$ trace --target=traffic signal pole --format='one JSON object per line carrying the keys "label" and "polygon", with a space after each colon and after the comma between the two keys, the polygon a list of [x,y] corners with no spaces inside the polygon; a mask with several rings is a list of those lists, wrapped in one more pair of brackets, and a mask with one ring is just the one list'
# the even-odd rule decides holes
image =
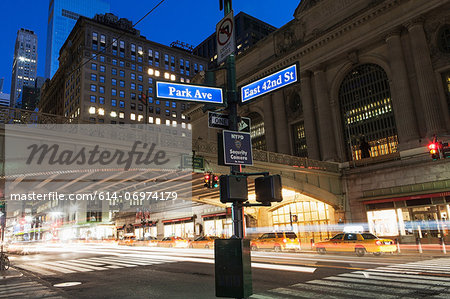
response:
{"label": "traffic signal pole", "polygon": [[[226,61],[227,79],[226,95],[227,101],[227,107],[229,118],[229,129],[232,131],[238,131],[238,102],[236,82],[235,56],[236,55],[232,54],[227,57]],[[237,238],[241,239],[244,237],[243,216],[243,207],[241,203],[235,200],[232,204],[233,235]],[[230,13],[232,9],[232,5],[231,0],[224,0],[224,16],[226,16]],[[230,173],[235,174],[241,172],[241,166],[237,165],[230,166]]]}
{"label": "traffic signal pole", "polygon": [[[229,129],[232,131],[238,131],[238,101],[236,87],[236,77],[235,60],[235,56],[236,55],[232,54],[227,57],[226,63],[227,75],[227,108],[229,116]],[[243,207],[241,203],[235,200],[232,204],[233,234],[236,237],[242,239],[244,238],[244,230],[243,211]],[[241,165],[232,165],[230,168],[230,173],[235,174],[241,172]],[[225,9],[225,16],[230,12]],[[231,11],[231,3],[229,8]]]}

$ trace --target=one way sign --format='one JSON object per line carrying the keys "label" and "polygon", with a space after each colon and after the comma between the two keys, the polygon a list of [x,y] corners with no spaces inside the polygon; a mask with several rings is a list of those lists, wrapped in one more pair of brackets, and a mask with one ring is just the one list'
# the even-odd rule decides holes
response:
{"label": "one way sign", "polygon": [[[208,127],[210,128],[229,129],[229,120],[228,115],[209,111],[208,114]],[[250,133],[251,122],[250,118],[244,117],[239,117],[238,128],[238,132],[243,132]]]}

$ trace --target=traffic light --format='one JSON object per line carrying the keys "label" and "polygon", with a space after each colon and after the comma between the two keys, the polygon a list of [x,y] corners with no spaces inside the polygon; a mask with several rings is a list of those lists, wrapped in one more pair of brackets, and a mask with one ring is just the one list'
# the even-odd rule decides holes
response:
{"label": "traffic light", "polygon": [[211,188],[211,173],[205,173],[204,176],[204,187],[209,188]]}
{"label": "traffic light", "polygon": [[436,160],[440,158],[439,154],[439,150],[440,144],[437,142],[433,142],[428,145],[429,152],[433,160]]}
{"label": "traffic light", "polygon": [[218,188],[219,186],[219,177],[216,175],[211,175],[212,177],[212,188]]}
{"label": "traffic light", "polygon": [[271,175],[267,176],[259,177],[255,179],[255,189],[256,201],[264,203],[275,202],[280,202],[283,200],[282,195],[282,190],[281,175]]}

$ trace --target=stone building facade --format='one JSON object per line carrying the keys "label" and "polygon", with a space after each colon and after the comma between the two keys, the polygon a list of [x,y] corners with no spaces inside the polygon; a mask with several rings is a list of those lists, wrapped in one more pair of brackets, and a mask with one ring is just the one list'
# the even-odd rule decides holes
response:
{"label": "stone building facade", "polygon": [[[294,13],[293,20],[261,41],[252,49],[236,59],[237,85],[242,86],[296,63],[299,63],[299,83],[263,96],[246,105],[241,106],[239,113],[252,119],[253,147],[257,149],[320,160],[340,163],[345,202],[345,222],[362,223],[378,235],[409,237],[417,229],[410,227],[414,221],[435,222],[434,233],[429,228],[425,235],[432,239],[448,229],[442,226],[450,212],[450,160],[431,161],[426,147],[434,136],[445,142],[449,140],[450,124],[450,29],[450,1],[444,0],[302,0]],[[196,133],[196,121],[193,117],[194,134],[203,139],[214,139],[216,134],[205,130]],[[217,85],[225,85],[226,73],[218,70],[216,77]],[[364,142],[368,142],[370,158],[364,157],[361,148]]]}

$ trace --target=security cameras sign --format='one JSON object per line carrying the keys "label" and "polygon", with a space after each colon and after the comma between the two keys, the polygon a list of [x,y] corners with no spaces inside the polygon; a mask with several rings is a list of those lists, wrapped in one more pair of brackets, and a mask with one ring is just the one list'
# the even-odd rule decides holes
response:
{"label": "security cameras sign", "polygon": [[252,150],[251,137],[249,133],[238,132],[234,131],[230,131],[224,130],[223,133],[224,159],[224,163],[227,165],[253,165]]}
{"label": "security cameras sign", "polygon": [[265,77],[261,79],[247,85],[241,87],[241,95],[242,103],[245,103],[258,97],[276,90],[278,89],[297,82],[298,78],[297,74],[298,70],[297,64],[293,64],[295,65],[290,66],[271,75]]}
{"label": "security cameras sign", "polygon": [[175,100],[179,100],[202,103],[223,104],[224,102],[223,93],[223,89],[219,88],[187,84],[183,84],[167,82],[158,81],[156,84],[156,98],[162,98]]}
{"label": "security cameras sign", "polygon": [[216,36],[218,60],[218,64],[225,60],[229,55],[234,53],[236,47],[235,42],[235,35],[233,10],[228,15],[223,18],[216,26]]}

